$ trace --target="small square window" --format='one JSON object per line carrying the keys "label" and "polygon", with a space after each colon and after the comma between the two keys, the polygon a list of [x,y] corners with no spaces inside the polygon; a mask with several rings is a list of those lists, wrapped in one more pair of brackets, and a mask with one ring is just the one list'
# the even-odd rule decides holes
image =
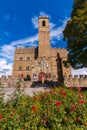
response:
{"label": "small square window", "polygon": [[30,57],[26,57],[26,60],[30,60]]}
{"label": "small square window", "polygon": [[19,65],[18,70],[22,70],[22,66],[20,66]]}
{"label": "small square window", "polygon": [[19,60],[23,60],[23,57],[19,57]]}
{"label": "small square window", "polygon": [[26,68],[26,70],[29,70],[30,69],[28,65]]}

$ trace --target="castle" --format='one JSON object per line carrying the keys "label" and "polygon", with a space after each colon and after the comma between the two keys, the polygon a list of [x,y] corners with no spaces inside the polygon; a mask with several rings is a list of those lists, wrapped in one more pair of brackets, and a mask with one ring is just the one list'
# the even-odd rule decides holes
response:
{"label": "castle", "polygon": [[58,81],[58,83],[64,83],[68,88],[71,84],[72,85],[76,87],[80,86],[83,87],[87,87],[87,75],[78,77],[79,76],[72,77],[71,73],[71,69],[69,66],[68,68],[64,67],[63,61],[66,61],[67,59],[67,55],[68,53],[66,49],[56,48],[52,48],[50,45],[50,35],[49,22],[49,18],[46,16],[42,16],[38,18],[39,28],[38,38],[39,36],[38,43],[38,47],[26,48],[16,48],[14,58],[14,62],[13,67],[12,76],[7,76],[9,77],[3,76],[0,78],[0,82],[5,86],[3,87],[15,87],[18,78],[17,78],[19,74],[24,74],[25,79],[27,79],[29,76],[31,79],[31,83],[30,81],[28,82],[25,81],[24,83],[24,87],[28,87],[32,85],[33,81],[42,81],[42,79],[47,80]]}
{"label": "castle", "polygon": [[62,81],[65,74],[66,76],[71,75],[71,69],[69,66],[68,68],[64,67],[63,61],[66,61],[67,59],[67,53],[68,53],[66,49],[60,48],[52,48],[50,44],[50,34],[49,21],[49,17],[45,16],[40,16],[38,19],[38,47],[34,48],[36,47],[29,48],[31,47],[25,48],[16,48],[14,58],[14,62],[13,66],[12,77],[17,77],[19,73],[20,74],[23,73],[25,78],[31,77],[31,81],[42,81],[43,78],[47,80],[58,81]]}

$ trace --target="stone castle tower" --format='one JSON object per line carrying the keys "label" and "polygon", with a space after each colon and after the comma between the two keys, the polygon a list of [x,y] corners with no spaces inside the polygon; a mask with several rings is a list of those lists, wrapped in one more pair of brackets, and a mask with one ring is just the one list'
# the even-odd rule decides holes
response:
{"label": "stone castle tower", "polygon": [[[49,21],[48,17],[39,17],[39,57],[45,57],[43,56],[50,57],[50,34],[49,25]],[[45,49],[45,54],[44,52]]]}
{"label": "stone castle tower", "polygon": [[36,49],[35,47],[29,48],[16,48],[14,57],[14,61],[12,75],[14,77],[19,75],[17,74],[19,74],[23,73],[26,79],[29,75],[32,81],[41,81],[43,77],[48,80],[54,80],[52,81],[62,80],[64,75],[71,75],[71,70],[70,66],[69,68],[64,67],[63,62],[65,60],[67,60],[67,53],[66,49],[56,48],[52,48],[50,45],[50,33],[49,22],[49,18],[46,16],[40,16],[38,19],[39,28],[38,39],[38,46]]}

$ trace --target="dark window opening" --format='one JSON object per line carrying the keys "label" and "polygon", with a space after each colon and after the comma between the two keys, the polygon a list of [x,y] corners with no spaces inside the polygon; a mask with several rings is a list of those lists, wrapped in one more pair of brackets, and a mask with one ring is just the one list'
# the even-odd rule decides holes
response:
{"label": "dark window opening", "polygon": [[46,21],[42,21],[42,26],[46,26]]}
{"label": "dark window opening", "polygon": [[38,65],[41,65],[41,62],[38,62]]}
{"label": "dark window opening", "polygon": [[19,60],[23,60],[23,57],[19,57]]}
{"label": "dark window opening", "polygon": [[26,70],[29,70],[29,66],[28,67],[27,65]]}
{"label": "dark window opening", "polygon": [[26,60],[30,60],[30,57],[27,57]]}
{"label": "dark window opening", "polygon": [[22,66],[20,66],[19,65],[18,70],[22,70]]}
{"label": "dark window opening", "polygon": [[27,74],[26,78],[24,78],[24,81],[30,81],[31,79],[30,75]]}

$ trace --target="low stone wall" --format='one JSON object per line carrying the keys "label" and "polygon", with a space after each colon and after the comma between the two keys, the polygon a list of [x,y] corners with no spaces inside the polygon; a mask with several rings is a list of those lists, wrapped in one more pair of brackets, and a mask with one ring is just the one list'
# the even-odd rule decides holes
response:
{"label": "low stone wall", "polygon": [[73,78],[72,76],[65,76],[64,79],[64,84],[68,86],[72,85],[76,87],[80,86],[81,87],[87,87],[87,75],[83,76],[81,75],[79,78],[77,75]]}
{"label": "low stone wall", "polygon": [[[12,76],[5,77],[7,76],[2,76],[0,80],[0,81],[5,88],[15,88],[17,84],[18,78],[17,77],[13,78]],[[23,81],[23,85],[21,86],[24,86],[26,88],[31,86],[32,85],[32,81]]]}
{"label": "low stone wall", "polygon": [[[72,86],[79,87],[77,86],[83,87],[87,87],[87,75],[85,76],[79,76],[81,77],[75,76],[74,78],[71,76],[64,76],[64,84],[67,86],[74,85]],[[17,80],[18,78],[17,77],[13,78],[12,76],[5,77],[7,76],[2,76],[2,79],[1,77],[0,81],[3,85],[3,86],[7,88],[8,86],[9,88],[14,87],[12,88],[16,87]],[[26,88],[31,86],[32,85],[32,81],[23,81],[23,86]]]}

